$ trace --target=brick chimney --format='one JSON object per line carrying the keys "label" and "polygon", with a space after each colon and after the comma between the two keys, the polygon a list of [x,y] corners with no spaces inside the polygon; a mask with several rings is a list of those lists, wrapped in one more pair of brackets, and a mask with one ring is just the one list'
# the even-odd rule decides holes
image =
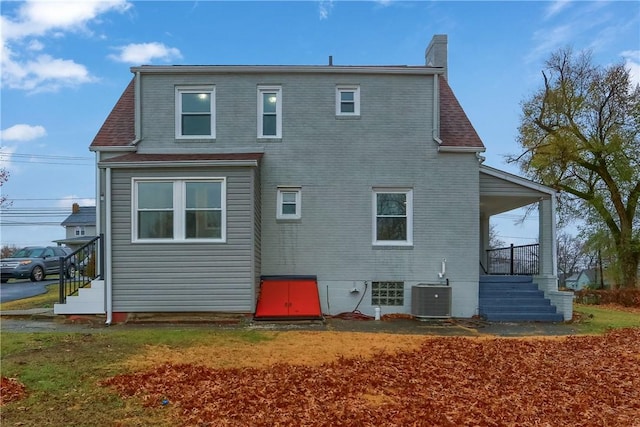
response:
{"label": "brick chimney", "polygon": [[434,35],[425,52],[425,65],[431,67],[439,67],[444,69],[444,76],[446,80],[448,77],[448,71],[447,67],[448,63],[447,48],[448,39],[446,34],[442,34],[438,35]]}
{"label": "brick chimney", "polygon": [[77,203],[73,203],[72,208],[72,213],[74,214],[79,213],[80,209],[79,204]]}

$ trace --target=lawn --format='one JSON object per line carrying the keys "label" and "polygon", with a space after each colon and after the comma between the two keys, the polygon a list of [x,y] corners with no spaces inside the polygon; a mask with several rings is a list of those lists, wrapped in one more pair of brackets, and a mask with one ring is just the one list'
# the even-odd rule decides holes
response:
{"label": "lawn", "polygon": [[59,301],[59,283],[55,283],[46,286],[46,291],[44,294],[38,295],[28,298],[2,303],[0,305],[0,311],[13,310],[22,310],[34,308],[53,308],[54,304]]}
{"label": "lawn", "polygon": [[[174,425],[251,426],[372,426],[547,425],[588,426],[597,425],[632,426],[640,416],[640,328],[616,329],[604,335],[540,338],[450,337],[322,331],[258,331],[245,328],[230,330],[196,327],[112,327],[102,332],[86,334],[4,332],[0,335],[2,376],[12,378],[24,385],[24,397],[4,404],[0,412],[0,425],[77,426],[111,425],[115,426]],[[606,309],[579,323],[589,334],[601,330],[602,320],[618,316]],[[628,313],[617,318],[615,326],[629,326],[638,313]],[[3,402],[12,396],[2,389]],[[578,307],[582,313],[593,307]]]}

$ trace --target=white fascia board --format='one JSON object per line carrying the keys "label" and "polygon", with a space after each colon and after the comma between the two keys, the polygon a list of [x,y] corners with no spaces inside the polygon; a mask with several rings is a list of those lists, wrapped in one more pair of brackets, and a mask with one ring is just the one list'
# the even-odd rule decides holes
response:
{"label": "white fascia board", "polygon": [[436,67],[414,66],[290,66],[264,65],[260,66],[250,65],[196,65],[174,66],[160,66],[143,66],[131,67],[131,73],[150,74],[156,73],[163,74],[192,74],[205,73],[209,74],[222,73],[265,73],[269,74],[282,73],[311,74],[394,74],[419,75],[435,75],[444,74],[444,69]]}
{"label": "white fascia board", "polygon": [[480,165],[480,173],[484,173],[491,176],[511,182],[515,184],[535,190],[553,196],[557,194],[557,191],[552,188],[542,184],[537,183],[528,179],[515,175],[505,171],[500,170],[484,165]]}
{"label": "white fascia board", "polygon": [[131,162],[100,162],[97,167],[104,168],[164,168],[187,167],[257,167],[258,163],[257,160],[203,160],[201,161],[153,161]]}
{"label": "white fascia board", "polygon": [[137,151],[137,147],[135,146],[101,146],[97,147],[89,147],[89,151],[94,152],[133,152]]}
{"label": "white fascia board", "polygon": [[485,148],[481,147],[466,147],[446,146],[441,145],[437,148],[439,152],[452,153],[476,153],[485,152],[486,150]]}

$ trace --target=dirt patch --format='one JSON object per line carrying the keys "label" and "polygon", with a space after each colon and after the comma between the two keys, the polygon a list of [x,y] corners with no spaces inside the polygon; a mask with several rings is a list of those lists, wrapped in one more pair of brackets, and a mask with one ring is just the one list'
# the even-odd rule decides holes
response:
{"label": "dirt patch", "polygon": [[427,338],[423,336],[379,333],[375,334],[348,332],[330,332],[293,331],[289,332],[264,332],[268,339],[259,343],[239,342],[232,346],[224,346],[203,344],[185,349],[175,349],[164,346],[148,346],[143,353],[135,356],[124,362],[124,366],[132,370],[146,369],[166,363],[177,364],[192,364],[215,368],[228,368],[263,367],[280,363],[313,366],[334,361],[341,357],[348,358],[358,357],[369,358],[378,353],[393,353],[418,349]]}
{"label": "dirt patch", "polygon": [[[583,336],[549,339],[525,339],[393,336],[360,334],[295,332],[277,334],[272,341],[246,345],[226,357],[235,357],[233,367],[221,369],[214,359],[222,355],[204,345],[193,355],[184,351],[179,362],[164,363],[175,356],[174,352],[156,353],[151,348],[145,357],[159,356],[154,367],[138,373],[117,376],[102,383],[116,389],[122,396],[138,398],[145,406],[172,409],[176,425],[195,426],[336,426],[402,426],[413,425],[446,426],[472,425],[483,426],[517,425],[522,427],[543,425],[590,426],[596,425],[640,426],[640,328],[613,331],[604,336]],[[149,359],[131,359],[131,366],[148,366],[154,363]],[[393,339],[404,340],[408,348]]]}

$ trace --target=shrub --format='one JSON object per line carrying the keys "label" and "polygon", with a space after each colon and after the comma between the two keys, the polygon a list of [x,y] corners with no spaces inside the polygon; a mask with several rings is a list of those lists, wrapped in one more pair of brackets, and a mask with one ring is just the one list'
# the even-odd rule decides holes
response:
{"label": "shrub", "polygon": [[576,302],[584,304],[618,304],[627,307],[640,307],[640,289],[636,289],[622,288],[624,289],[604,290],[585,289],[575,292]]}

